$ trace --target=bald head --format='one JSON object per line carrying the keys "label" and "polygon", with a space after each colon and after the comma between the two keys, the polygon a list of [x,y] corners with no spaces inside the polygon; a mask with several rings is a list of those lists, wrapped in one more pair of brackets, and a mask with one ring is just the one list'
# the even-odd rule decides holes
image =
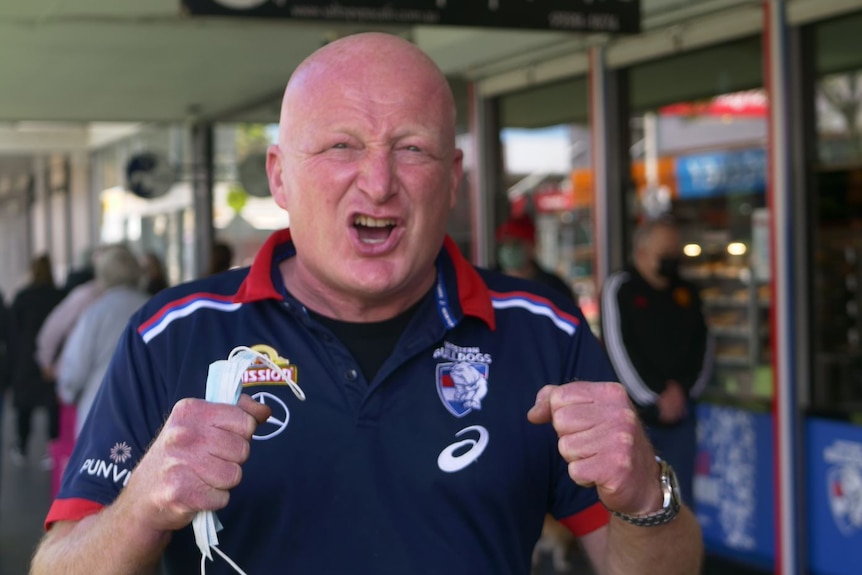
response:
{"label": "bald head", "polygon": [[300,64],[292,75],[285,91],[281,109],[280,126],[280,141],[285,142],[286,133],[295,117],[307,115],[309,104],[315,102],[324,92],[337,90],[349,95],[365,93],[370,86],[380,86],[386,88],[374,95],[381,105],[394,106],[405,105],[408,98],[421,98],[426,106],[440,106],[444,120],[440,128],[452,136],[454,146],[455,118],[455,102],[447,80],[435,63],[415,45],[397,36],[383,33],[364,33],[345,37],[328,44],[314,52]]}
{"label": "bald head", "polygon": [[376,321],[389,318],[409,307],[427,292],[436,277],[434,262],[444,241],[448,216],[455,203],[463,169],[463,154],[455,146],[455,113],[452,93],[440,69],[415,46],[396,36],[374,33],[349,36],[321,48],[300,65],[289,81],[283,101],[278,143],[269,147],[266,166],[271,190],[276,203],[290,214],[291,237],[297,254],[285,263],[285,285],[310,308],[348,321]]}

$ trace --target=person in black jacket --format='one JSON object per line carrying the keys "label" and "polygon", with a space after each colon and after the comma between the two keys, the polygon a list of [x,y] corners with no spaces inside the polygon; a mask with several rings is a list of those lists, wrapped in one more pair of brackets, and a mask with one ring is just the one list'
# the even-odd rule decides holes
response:
{"label": "person in black jacket", "polygon": [[52,382],[45,380],[35,358],[36,339],[40,328],[50,312],[63,298],[63,291],[55,286],[49,256],[43,255],[34,259],[31,265],[32,281],[15,296],[9,314],[9,334],[16,334],[8,340],[8,352],[10,379],[17,422],[17,440],[10,457],[14,463],[23,464],[27,455],[33,413],[36,408],[47,408],[49,417],[49,438],[55,439],[59,432],[59,406]]}
{"label": "person in black jacket", "polygon": [[713,347],[702,310],[697,288],[679,276],[680,247],[678,230],[670,219],[658,219],[642,224],[634,233],[633,265],[610,275],[604,285],[602,297],[602,334],[609,356],[620,382],[625,385],[643,420],[657,453],[676,468],[684,500],[691,503],[693,498],[692,488],[696,453],[696,423],[695,402],[712,375]]}

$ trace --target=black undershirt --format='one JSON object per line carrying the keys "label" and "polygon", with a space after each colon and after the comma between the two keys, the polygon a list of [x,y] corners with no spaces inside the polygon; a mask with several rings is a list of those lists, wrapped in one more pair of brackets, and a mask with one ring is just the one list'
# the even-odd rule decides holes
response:
{"label": "black undershirt", "polygon": [[367,382],[371,382],[385,361],[393,350],[398,340],[424,299],[424,296],[418,302],[402,313],[390,319],[377,322],[350,322],[333,319],[309,310],[310,315],[322,324],[329,328],[335,335],[348,349],[358,364]]}

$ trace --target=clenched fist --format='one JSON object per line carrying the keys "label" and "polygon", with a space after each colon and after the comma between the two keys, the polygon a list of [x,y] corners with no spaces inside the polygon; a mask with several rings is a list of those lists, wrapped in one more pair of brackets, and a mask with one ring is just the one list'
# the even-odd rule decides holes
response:
{"label": "clenched fist", "polygon": [[659,481],[659,469],[653,449],[642,428],[624,387],[617,383],[578,381],[557,386],[547,385],[538,392],[535,404],[528,413],[529,420],[536,424],[551,423],[559,436],[559,452],[568,463],[569,476],[578,484],[584,486],[596,486],[600,499],[608,509],[630,515],[642,515],[661,510],[662,496]]}
{"label": "clenched fist", "polygon": [[176,530],[190,523],[197,512],[221,509],[228,503],[229,491],[240,482],[242,474],[241,465],[249,457],[251,438],[257,426],[270,416],[270,408],[256,402],[247,395],[242,395],[237,405],[212,403],[199,399],[185,398],[176,404],[163,428],[135,470],[126,491],[136,493],[134,499],[141,510],[137,515],[152,529],[162,531]]}

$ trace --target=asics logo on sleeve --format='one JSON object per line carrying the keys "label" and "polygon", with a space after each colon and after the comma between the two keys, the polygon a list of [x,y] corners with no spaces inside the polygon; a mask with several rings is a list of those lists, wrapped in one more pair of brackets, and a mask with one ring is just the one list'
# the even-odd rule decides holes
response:
{"label": "asics logo on sleeve", "polygon": [[[445,472],[450,473],[460,471],[478,459],[488,445],[489,439],[489,433],[485,427],[478,425],[474,425],[465,428],[456,433],[456,437],[460,437],[469,432],[474,432],[478,433],[478,438],[467,438],[456,442],[448,446],[439,454],[437,462],[440,469]],[[464,447],[468,450],[463,451]]]}

